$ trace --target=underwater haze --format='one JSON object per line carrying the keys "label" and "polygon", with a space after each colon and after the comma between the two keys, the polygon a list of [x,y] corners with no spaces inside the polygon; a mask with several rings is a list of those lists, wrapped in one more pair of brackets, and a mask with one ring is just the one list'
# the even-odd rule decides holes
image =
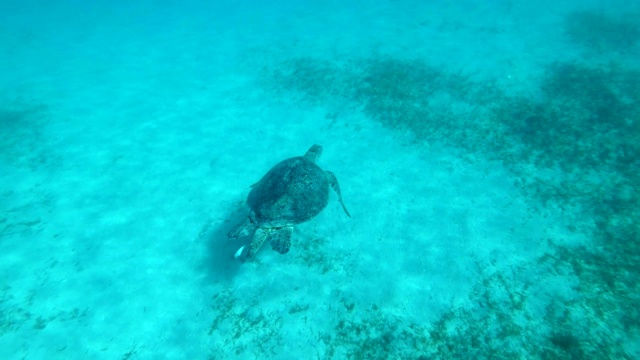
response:
{"label": "underwater haze", "polygon": [[[200,1],[190,0],[90,1],[1,0],[0,13],[0,359],[583,359],[640,359],[640,10],[637,0],[376,0]],[[294,227],[289,253],[280,254],[267,243],[248,259],[233,259],[239,248],[252,242],[251,234],[232,240],[227,234],[251,212],[245,201],[253,185],[279,161],[304,155],[316,143],[325,149],[315,164],[337,177],[349,218],[332,190],[322,213]]]}

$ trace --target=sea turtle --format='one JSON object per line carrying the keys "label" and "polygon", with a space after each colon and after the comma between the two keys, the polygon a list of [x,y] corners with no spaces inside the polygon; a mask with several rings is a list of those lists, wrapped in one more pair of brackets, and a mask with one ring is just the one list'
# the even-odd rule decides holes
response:
{"label": "sea turtle", "polygon": [[294,225],[308,221],[322,211],[328,203],[330,185],[337,194],[339,201],[346,214],[351,217],[344,204],[338,182],[334,174],[328,171],[324,171],[315,163],[322,153],[323,147],[314,144],[304,155],[283,160],[270,169],[259,181],[252,186],[246,202],[250,209],[249,217],[228,232],[228,238],[235,239],[249,235],[255,230],[251,243],[248,247],[242,246],[235,254],[236,258],[253,256],[268,238],[274,250],[281,254],[286,254],[290,248],[290,240]]}

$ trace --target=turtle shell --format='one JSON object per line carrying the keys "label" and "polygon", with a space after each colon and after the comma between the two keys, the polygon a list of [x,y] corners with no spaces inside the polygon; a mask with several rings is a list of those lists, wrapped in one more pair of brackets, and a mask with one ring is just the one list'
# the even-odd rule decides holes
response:
{"label": "turtle shell", "polygon": [[252,211],[251,218],[257,226],[274,228],[302,223],[312,218],[322,211],[327,206],[329,195],[329,183],[324,171],[313,162],[304,157],[296,157],[284,160],[277,164],[266,173],[259,182],[253,185],[246,202]]}

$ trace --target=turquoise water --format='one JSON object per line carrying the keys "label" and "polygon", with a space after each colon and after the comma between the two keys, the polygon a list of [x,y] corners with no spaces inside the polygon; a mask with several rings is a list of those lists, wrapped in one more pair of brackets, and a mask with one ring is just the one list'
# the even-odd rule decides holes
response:
{"label": "turquoise water", "polygon": [[[158,1],[68,1],[3,0],[0,15],[0,359],[640,359],[640,215],[637,204],[640,198],[640,3],[636,1],[443,1]],[[313,143],[325,147],[317,165],[336,174],[351,218],[346,217],[333,191],[323,212],[293,230],[291,251],[282,256],[266,244],[248,261],[234,260],[234,253],[251,238],[229,240],[226,234],[249,214],[244,202],[253,184],[280,160],[304,154]]]}

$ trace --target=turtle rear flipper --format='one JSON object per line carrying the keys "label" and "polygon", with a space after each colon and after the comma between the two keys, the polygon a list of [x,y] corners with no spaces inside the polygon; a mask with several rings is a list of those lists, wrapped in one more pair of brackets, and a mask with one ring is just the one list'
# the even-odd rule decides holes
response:
{"label": "turtle rear flipper", "polygon": [[338,195],[338,199],[343,209],[349,218],[351,216],[346,207],[343,201],[339,184],[336,177],[333,173],[329,171],[325,171],[328,181],[330,185],[336,193]]}
{"label": "turtle rear flipper", "polygon": [[271,245],[273,250],[283,255],[287,253],[290,249],[291,243],[291,238],[293,230],[293,226],[287,226],[273,231],[271,238]]}
{"label": "turtle rear flipper", "polygon": [[247,257],[252,257],[259,249],[265,241],[272,234],[273,230],[271,229],[258,228],[255,233],[252,239],[247,255]]}

